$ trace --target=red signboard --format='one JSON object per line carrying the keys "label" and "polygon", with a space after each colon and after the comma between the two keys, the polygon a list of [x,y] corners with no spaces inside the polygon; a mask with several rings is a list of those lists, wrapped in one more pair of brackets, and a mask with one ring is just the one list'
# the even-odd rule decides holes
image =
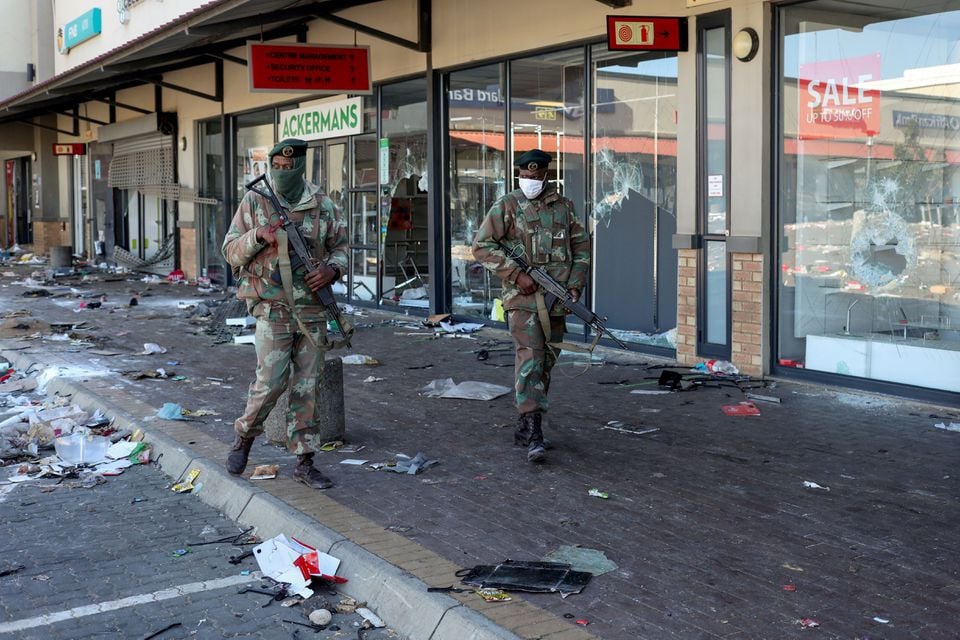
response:
{"label": "red signboard", "polygon": [[798,96],[799,100],[798,119],[798,131],[800,139],[821,138],[851,138],[876,136],[880,129],[880,90],[867,88],[869,82],[881,80],[881,62],[879,54],[799,65]]}
{"label": "red signboard", "polygon": [[680,17],[607,16],[608,49],[613,50],[674,51],[688,51],[688,36],[687,19]]}
{"label": "red signboard", "polygon": [[71,155],[69,156],[86,155],[86,144],[82,143],[53,143],[53,155],[58,156]]}
{"label": "red signboard", "polygon": [[372,92],[369,46],[346,47],[306,44],[267,44],[248,42],[248,65],[251,91],[279,92],[344,93],[363,94]]}

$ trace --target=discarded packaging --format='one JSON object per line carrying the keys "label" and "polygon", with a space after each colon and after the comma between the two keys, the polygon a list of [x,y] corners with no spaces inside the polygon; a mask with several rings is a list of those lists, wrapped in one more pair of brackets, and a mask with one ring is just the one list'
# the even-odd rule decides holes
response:
{"label": "discarded packaging", "polygon": [[610,495],[606,492],[603,492],[596,488],[592,488],[588,491],[588,495],[595,497],[598,497],[604,499],[608,499]]}
{"label": "discarded packaging", "polygon": [[588,572],[594,576],[598,576],[617,569],[618,565],[607,558],[603,551],[595,549],[563,545],[542,559],[547,562],[556,562],[569,564],[573,570]]}
{"label": "discarded packaging", "polygon": [[111,442],[107,437],[91,435],[86,435],[82,433],[74,433],[69,435],[56,438],[54,444],[57,455],[67,463],[76,464],[89,464],[104,461]]}
{"label": "discarded packaging", "polygon": [[826,491],[830,491],[829,487],[819,485],[815,482],[809,481],[804,481],[803,484],[804,487],[812,489],[818,489]]}
{"label": "discarded packaging", "polygon": [[254,468],[253,473],[250,478],[252,480],[275,479],[279,472],[279,465],[259,465]]}
{"label": "discarded packaging", "polygon": [[371,356],[360,354],[349,354],[351,355],[342,356],[341,360],[343,364],[356,365],[366,365],[375,366],[380,364],[380,362]]}
{"label": "discarded packaging", "polygon": [[170,420],[184,420],[183,409],[179,404],[167,402],[162,407],[156,414],[159,418]]}
{"label": "discarded packaging", "polygon": [[760,412],[759,408],[751,402],[742,402],[732,405],[725,405],[721,406],[722,412],[728,416],[759,416]]}
{"label": "discarded packaging", "polygon": [[139,354],[142,355],[161,354],[167,352],[167,349],[155,343],[144,343],[144,350]]}
{"label": "discarded packaging", "polygon": [[752,393],[746,393],[745,397],[749,399],[754,400],[771,403],[782,404],[782,399],[778,397],[764,395]]}
{"label": "discarded packaging", "polygon": [[184,493],[189,492],[195,489],[194,481],[200,474],[200,469],[193,469],[184,477],[182,482],[177,483],[172,486],[172,491],[179,493]]}
{"label": "discarded packaging", "polygon": [[511,601],[512,597],[500,589],[490,588],[481,588],[476,591],[477,594],[487,602],[502,602]]}
{"label": "discarded packaging", "polygon": [[307,598],[314,594],[309,587],[312,578],[317,577],[333,582],[341,583],[347,580],[335,575],[341,560],[282,534],[265,541],[252,550],[263,575],[276,581],[290,584],[289,592]]}
{"label": "discarded packaging", "polygon": [[960,423],[952,422],[948,424],[942,423],[934,424],[935,428],[941,429],[949,431],[960,432]]}
{"label": "discarded packaging", "polygon": [[433,380],[421,390],[422,395],[430,397],[466,399],[488,401],[504,395],[513,391],[508,387],[489,383],[474,381],[465,381],[458,384],[451,378]]}
{"label": "discarded packaging", "polygon": [[386,626],[382,619],[381,619],[368,608],[364,607],[358,607],[355,612],[360,615],[372,626],[376,628],[381,628]]}
{"label": "discarded packaging", "polygon": [[395,464],[381,466],[380,469],[413,475],[434,465],[439,464],[438,460],[429,460],[424,453],[419,452],[412,458],[404,454],[397,454]]}
{"label": "discarded packaging", "polygon": [[482,588],[493,588],[541,593],[560,593],[561,597],[580,592],[587,585],[592,577],[591,573],[573,571],[570,565],[562,563],[534,562],[507,560],[495,566],[479,565],[463,572],[462,583]]}

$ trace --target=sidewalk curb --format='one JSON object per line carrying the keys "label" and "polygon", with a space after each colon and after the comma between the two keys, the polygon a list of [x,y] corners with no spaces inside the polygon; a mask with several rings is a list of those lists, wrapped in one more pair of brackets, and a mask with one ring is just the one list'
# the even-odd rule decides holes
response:
{"label": "sidewalk curb", "polygon": [[[341,562],[339,574],[348,579],[343,591],[350,596],[370,603],[377,614],[389,622],[389,626],[412,640],[521,640],[521,637],[447,595],[426,592],[428,585],[419,578],[384,559],[278,498],[240,478],[229,475],[221,463],[209,460],[190,447],[138,418],[121,405],[90,390],[77,381],[56,377],[45,386],[46,395],[58,394],[70,397],[73,403],[86,410],[100,408],[121,429],[141,429],[153,450],[153,459],[164,473],[174,481],[180,480],[188,470],[200,469],[196,483],[203,483],[196,496],[231,519],[256,528],[257,534],[266,539],[283,532],[340,558]],[[2,354],[16,368],[24,371],[43,366],[29,355],[16,351],[7,351]]]}

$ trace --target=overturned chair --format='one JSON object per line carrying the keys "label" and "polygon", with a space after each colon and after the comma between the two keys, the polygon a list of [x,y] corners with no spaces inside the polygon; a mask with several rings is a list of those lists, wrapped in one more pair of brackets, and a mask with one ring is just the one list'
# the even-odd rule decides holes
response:
{"label": "overturned chair", "polygon": [[148,259],[142,259],[119,246],[114,248],[113,258],[117,265],[133,271],[147,272],[165,276],[169,274],[175,268],[175,244],[174,235],[170,234],[165,239],[156,253]]}

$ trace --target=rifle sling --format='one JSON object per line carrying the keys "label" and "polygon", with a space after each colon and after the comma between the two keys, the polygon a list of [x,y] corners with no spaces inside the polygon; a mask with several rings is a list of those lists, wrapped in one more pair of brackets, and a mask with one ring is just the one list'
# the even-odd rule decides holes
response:
{"label": "rifle sling", "polygon": [[317,344],[313,337],[304,324],[295,304],[293,289],[293,276],[289,254],[288,237],[286,230],[281,227],[275,232],[278,244],[278,264],[283,288],[290,310],[291,316],[295,319],[302,334],[306,337],[313,347],[322,352],[336,347],[326,340],[324,325],[322,333],[323,345]]}
{"label": "rifle sling", "polygon": [[593,341],[588,347],[564,341],[558,342],[548,342],[551,335],[551,325],[549,311],[545,303],[544,293],[539,287],[535,294],[538,317],[544,333],[546,344],[552,348],[559,350],[564,350],[582,353],[592,353],[598,344],[601,334],[597,333]]}

